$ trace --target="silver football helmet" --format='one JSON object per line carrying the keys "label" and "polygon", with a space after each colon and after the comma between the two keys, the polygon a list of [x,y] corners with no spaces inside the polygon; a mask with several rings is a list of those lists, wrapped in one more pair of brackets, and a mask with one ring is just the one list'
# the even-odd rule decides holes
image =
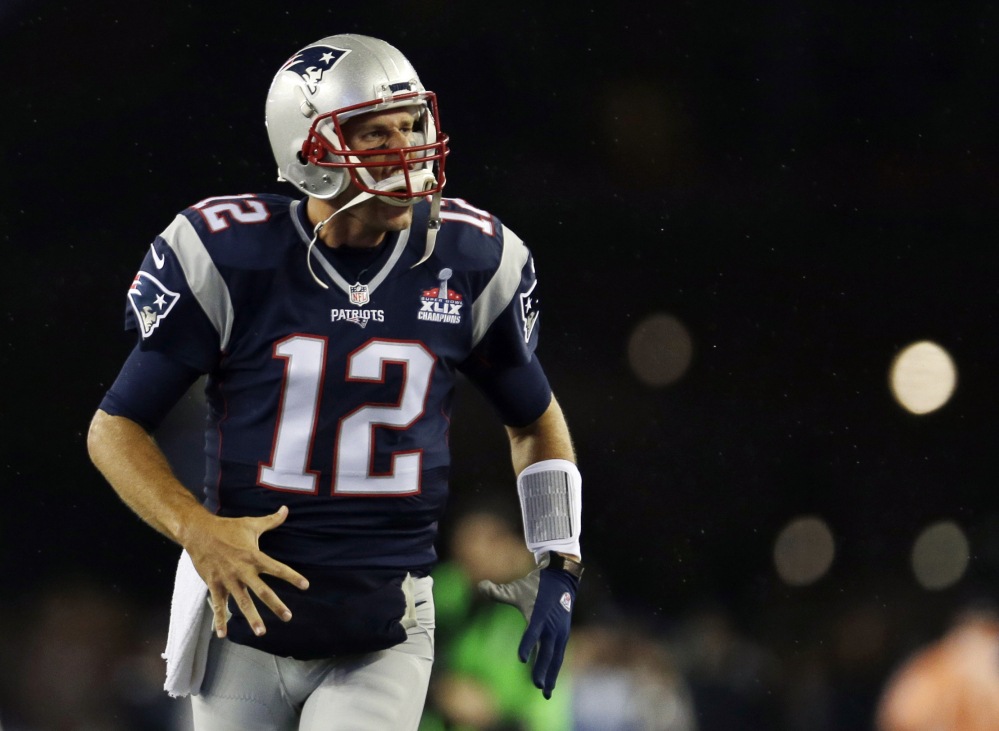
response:
{"label": "silver football helmet", "polygon": [[[305,194],[322,199],[335,198],[352,182],[364,193],[395,205],[408,206],[420,197],[438,196],[445,183],[445,160],[448,153],[448,137],[440,132],[436,95],[425,90],[410,62],[395,48],[382,40],[360,35],[346,34],[329,36],[300,50],[283,65],[272,81],[266,103],[266,124],[280,179],[288,181]],[[414,143],[411,147],[351,151],[344,139],[342,122],[359,114],[413,106],[417,116]],[[367,169],[375,167],[400,167],[402,171],[377,182]]]}

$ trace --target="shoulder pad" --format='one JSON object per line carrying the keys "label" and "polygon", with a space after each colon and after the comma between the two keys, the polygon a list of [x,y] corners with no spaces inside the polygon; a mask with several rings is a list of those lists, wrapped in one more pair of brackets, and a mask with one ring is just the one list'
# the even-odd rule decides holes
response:
{"label": "shoulder pad", "polygon": [[277,231],[290,229],[288,218],[292,199],[282,196],[266,194],[243,194],[235,196],[218,196],[205,199],[184,210],[177,218],[186,219],[210,256],[219,266],[237,269],[248,268],[265,268],[279,260],[283,241],[292,239],[280,235]]}
{"label": "shoulder pad", "polygon": [[484,210],[474,207],[462,199],[454,198],[443,198],[441,212],[442,225],[438,237],[438,246],[444,244],[451,256],[456,257],[458,266],[467,270],[495,270],[499,264],[502,255],[504,232],[505,227],[497,217]]}
{"label": "shoulder pad", "polygon": [[238,225],[267,224],[275,214],[288,209],[292,199],[281,196],[262,194],[241,194],[241,195],[209,197],[189,207],[184,212],[202,235],[231,233],[243,227]]}
{"label": "shoulder pad", "polygon": [[152,266],[161,269],[168,258],[166,251],[171,251],[179,268],[179,274],[218,333],[224,350],[228,342],[234,317],[234,297],[239,293],[231,288],[240,271],[272,268],[281,262],[286,247],[295,243],[297,235],[288,221],[290,199],[280,196],[247,194],[239,196],[224,196],[209,198],[181,212],[159,236],[151,248]]}
{"label": "shoulder pad", "polygon": [[477,228],[487,237],[495,237],[499,223],[498,219],[490,213],[482,209],[476,208],[461,198],[442,198],[441,215],[442,221],[458,221]]}

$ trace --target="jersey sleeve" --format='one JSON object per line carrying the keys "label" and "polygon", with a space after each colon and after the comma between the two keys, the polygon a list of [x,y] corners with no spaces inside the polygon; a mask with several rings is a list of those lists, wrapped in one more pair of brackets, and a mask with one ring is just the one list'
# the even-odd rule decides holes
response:
{"label": "jersey sleeve", "polygon": [[188,389],[199,377],[198,371],[178,363],[156,351],[144,351],[137,345],[129,356],[112,386],[107,392],[99,408],[112,416],[123,416],[137,423],[149,432],[155,430]]}
{"label": "jersey sleeve", "polygon": [[469,358],[459,368],[487,398],[508,427],[521,427],[532,423],[544,413],[551,401],[551,389],[535,353],[538,341],[538,317],[537,280],[533,257],[520,238],[503,225],[500,264],[472,306],[473,330],[473,349]]}
{"label": "jersey sleeve", "polygon": [[143,351],[156,351],[176,362],[202,373],[210,372],[218,363],[227,344],[233,317],[232,305],[227,286],[191,222],[183,215],[178,215],[172,224],[151,244],[146,256],[127,293],[125,329],[136,331],[139,337],[138,348]]}
{"label": "jersey sleeve", "polygon": [[461,370],[483,394],[497,412],[505,425],[516,428],[527,426],[541,417],[551,403],[552,393],[549,383],[536,354],[525,366],[490,366],[474,356],[461,365]]}
{"label": "jersey sleeve", "polygon": [[472,305],[473,333],[472,354],[491,366],[522,366],[530,363],[538,341],[538,321],[540,313],[534,261],[530,251],[520,238],[506,227],[502,225],[502,247],[499,266]]}

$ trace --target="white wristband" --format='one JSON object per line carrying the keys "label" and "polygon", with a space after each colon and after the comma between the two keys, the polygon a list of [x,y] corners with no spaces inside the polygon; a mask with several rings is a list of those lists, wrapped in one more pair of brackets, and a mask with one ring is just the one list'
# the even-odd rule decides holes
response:
{"label": "white wristband", "polygon": [[579,538],[581,529],[581,476],[575,464],[567,460],[551,459],[532,464],[522,471],[517,481],[526,544],[538,561],[548,550],[581,557]]}

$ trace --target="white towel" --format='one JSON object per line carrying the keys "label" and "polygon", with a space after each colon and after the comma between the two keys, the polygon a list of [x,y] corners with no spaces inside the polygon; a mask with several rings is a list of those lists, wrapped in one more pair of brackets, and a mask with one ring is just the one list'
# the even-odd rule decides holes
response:
{"label": "white towel", "polygon": [[197,572],[189,555],[185,549],[179,560],[172,600],[167,646],[162,656],[167,660],[167,673],[164,688],[173,698],[199,693],[204,676],[209,642],[213,631],[213,614],[207,585]]}
{"label": "white towel", "polygon": [[400,621],[404,629],[408,630],[418,626],[415,595],[417,589],[415,581],[411,574],[407,572],[401,586],[406,602],[406,609],[404,615]]}

